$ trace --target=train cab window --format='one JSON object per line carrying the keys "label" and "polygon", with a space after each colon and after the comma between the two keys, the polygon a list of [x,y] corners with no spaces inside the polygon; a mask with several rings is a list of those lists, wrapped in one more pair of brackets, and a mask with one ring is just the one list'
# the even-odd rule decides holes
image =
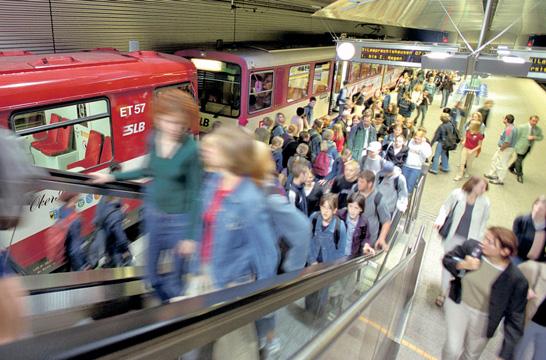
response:
{"label": "train cab window", "polygon": [[85,101],[27,112],[19,112],[12,115],[11,120],[12,127],[19,136],[30,160],[37,166],[48,168],[78,172],[85,171],[112,160],[113,153],[109,102],[105,99]]}
{"label": "train cab window", "polygon": [[299,100],[308,96],[308,92],[310,69],[310,65],[298,65],[290,68],[288,86],[287,102]]}
{"label": "train cab window", "polygon": [[231,117],[238,117],[240,113],[241,81],[241,68],[238,64],[206,59],[191,59],[197,69],[198,81],[198,89],[200,108],[202,112]]}
{"label": "train cab window", "polygon": [[180,83],[171,85],[163,86],[156,88],[154,92],[156,95],[167,89],[174,88],[181,90],[190,94],[195,98],[195,95],[194,88],[191,82],[183,82],[185,83]]}
{"label": "train cab window", "polygon": [[324,62],[326,63],[315,64],[314,72],[313,87],[313,94],[321,93],[328,90],[328,86],[330,70],[330,62]]}
{"label": "train cab window", "polygon": [[251,113],[272,107],[272,100],[274,81],[274,71],[265,71],[263,72],[252,73],[250,76],[249,99],[249,113]]}

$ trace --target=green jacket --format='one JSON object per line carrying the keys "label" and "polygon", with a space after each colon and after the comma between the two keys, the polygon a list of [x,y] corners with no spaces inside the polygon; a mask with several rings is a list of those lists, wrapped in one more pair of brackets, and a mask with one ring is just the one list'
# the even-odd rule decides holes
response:
{"label": "green jacket", "polygon": [[[532,144],[527,138],[530,134],[530,125],[527,123],[517,127],[516,137],[516,142],[514,146],[516,153],[522,155],[526,153],[529,149]],[[542,129],[537,125],[534,130],[534,134],[536,138],[535,142],[543,140],[543,134]]]}

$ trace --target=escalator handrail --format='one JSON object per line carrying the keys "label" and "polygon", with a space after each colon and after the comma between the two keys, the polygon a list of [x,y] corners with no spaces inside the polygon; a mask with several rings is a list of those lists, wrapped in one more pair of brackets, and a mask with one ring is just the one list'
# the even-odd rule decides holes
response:
{"label": "escalator handrail", "polygon": [[[34,358],[50,358],[54,359],[91,358],[103,356],[120,349],[138,345],[143,342],[184,329],[186,342],[184,346],[189,349],[207,340],[203,345],[213,340],[214,334],[203,334],[202,330],[189,331],[189,326],[214,322],[217,327],[219,318],[225,319],[220,330],[225,333],[242,321],[248,323],[291,303],[296,300],[312,293],[339,279],[367,266],[370,261],[383,254],[379,251],[376,255],[367,257],[363,256],[348,260],[344,258],[330,263],[317,264],[301,270],[254,282],[186,299],[163,306],[151,308],[98,321],[94,323],[61,330],[17,341],[0,347],[0,358],[8,356],[13,359]],[[233,322],[234,316],[240,319]]]}

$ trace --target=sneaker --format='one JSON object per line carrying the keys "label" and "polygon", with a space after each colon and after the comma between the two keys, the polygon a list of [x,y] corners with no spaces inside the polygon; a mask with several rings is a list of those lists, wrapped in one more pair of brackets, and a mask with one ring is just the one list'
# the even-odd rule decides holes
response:
{"label": "sneaker", "polygon": [[438,174],[438,172],[431,169],[430,168],[428,172],[436,175]]}
{"label": "sneaker", "polygon": [[459,176],[456,177],[452,180],[456,181],[460,181],[462,178]]}
{"label": "sneaker", "polygon": [[493,179],[489,180],[489,183],[497,185],[504,185],[504,183],[497,178],[498,179]]}
{"label": "sneaker", "polygon": [[519,183],[523,183],[523,177],[521,175],[517,175],[517,180]]}
{"label": "sneaker", "polygon": [[492,175],[484,174],[484,177],[490,180],[496,180],[499,178],[497,177]]}

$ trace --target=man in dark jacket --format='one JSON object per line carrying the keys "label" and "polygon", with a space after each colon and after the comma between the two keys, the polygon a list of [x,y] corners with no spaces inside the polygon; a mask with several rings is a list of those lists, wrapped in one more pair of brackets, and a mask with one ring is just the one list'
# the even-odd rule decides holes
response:
{"label": "man in dark jacket", "polygon": [[436,149],[434,155],[431,167],[429,172],[437,175],[439,167],[440,159],[441,157],[442,171],[445,172],[449,172],[449,157],[448,152],[452,150],[448,145],[449,137],[453,135],[455,130],[453,125],[451,121],[451,117],[447,113],[443,113],[440,118],[442,123],[437,129],[431,142],[431,146],[432,144],[437,143]]}

